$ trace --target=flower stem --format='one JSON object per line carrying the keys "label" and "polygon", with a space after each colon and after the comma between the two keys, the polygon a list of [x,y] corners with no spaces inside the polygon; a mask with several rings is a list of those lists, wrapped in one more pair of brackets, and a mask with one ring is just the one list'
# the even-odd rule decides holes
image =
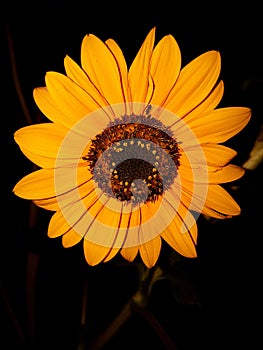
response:
{"label": "flower stem", "polygon": [[121,311],[105,331],[99,336],[98,336],[92,344],[85,349],[87,350],[97,350],[102,349],[102,348],[119,330],[124,323],[128,320],[132,313],[132,299],[130,299],[126,304]]}
{"label": "flower stem", "polygon": [[92,344],[86,347],[85,350],[98,350],[102,349],[105,344],[113,337],[128,320],[132,314],[136,313],[141,316],[150,324],[161,340],[167,350],[176,350],[175,346],[172,342],[170,338],[164,329],[158,321],[151,312],[146,309],[148,303],[152,285],[158,278],[157,276],[160,276],[160,268],[152,269],[143,269],[139,268],[139,285],[137,290],[124,306],[120,312],[106,330],[99,335],[92,343]]}
{"label": "flower stem", "polygon": [[155,331],[156,333],[159,337],[167,350],[176,350],[177,348],[171,340],[167,333],[153,314],[146,309],[144,308],[138,308],[137,312],[143,316],[146,321],[150,324]]}

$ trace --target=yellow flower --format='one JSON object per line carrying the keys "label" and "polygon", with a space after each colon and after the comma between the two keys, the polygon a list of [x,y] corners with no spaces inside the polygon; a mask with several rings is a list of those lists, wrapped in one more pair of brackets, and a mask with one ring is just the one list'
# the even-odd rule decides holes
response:
{"label": "yellow flower", "polygon": [[49,122],[24,127],[15,132],[14,138],[21,150],[39,169],[22,178],[14,187],[14,193],[18,196],[32,201],[38,206],[54,212],[49,224],[48,237],[62,236],[63,247],[70,247],[83,240],[85,258],[90,265],[108,261],[119,252],[127,261],[133,261],[139,253],[146,266],[151,267],[156,264],[163,239],[180,254],[186,257],[196,257],[197,231],[196,220],[201,213],[220,219],[228,218],[240,214],[240,207],[224,188],[223,184],[240,178],[244,173],[243,169],[230,163],[237,152],[222,144],[243,129],[250,119],[251,111],[244,107],[216,108],[223,97],[223,82],[219,79],[221,65],[220,54],[216,51],[208,51],[181,68],[181,52],[173,35],[165,35],[154,47],[155,27],[148,34],[129,69],[120,48],[113,39],[103,42],[93,34],[84,36],[81,49],[81,67],[69,57],[65,57],[65,75],[54,72],[47,72],[45,80],[47,86],[34,89],[34,100]]}

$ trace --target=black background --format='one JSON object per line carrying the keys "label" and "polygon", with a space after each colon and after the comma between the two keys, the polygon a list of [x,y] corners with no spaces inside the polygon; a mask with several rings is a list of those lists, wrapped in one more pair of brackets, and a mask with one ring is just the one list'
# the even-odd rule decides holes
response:
{"label": "black background", "polygon": [[[129,65],[132,61],[150,29],[156,25],[156,42],[167,34],[173,34],[182,50],[183,66],[207,50],[219,50],[222,58],[222,75],[225,85],[224,106],[250,106],[253,112],[251,122],[241,133],[229,141],[229,145],[239,151],[234,163],[241,165],[248,156],[262,121],[262,82],[263,78],[262,19],[260,6],[252,3],[227,3],[171,2],[143,3],[128,2],[117,4],[74,0],[70,2],[61,0],[43,2],[10,2],[1,4],[0,75],[1,97],[0,138],[1,156],[0,197],[1,232],[0,261],[1,280],[0,311],[0,345],[2,349],[45,349],[76,350],[80,335],[82,296],[84,281],[88,280],[87,330],[91,338],[102,330],[117,313],[136,287],[136,278],[133,268],[124,264],[118,257],[109,263],[90,268],[85,262],[81,245],[66,249],[62,248],[60,239],[50,240],[46,236],[49,213],[38,211],[38,220],[32,229],[28,229],[29,221],[30,203],[15,197],[11,191],[15,183],[32,170],[32,165],[22,154],[13,140],[14,131],[27,124],[18,96],[12,72],[8,35],[11,35],[19,81],[29,112],[35,122],[39,119],[39,112],[33,100],[32,92],[35,87],[43,85],[46,71],[55,71],[64,73],[63,60],[66,54],[80,63],[80,45],[85,34],[92,33],[105,40],[111,37],[116,40],[122,49]],[[242,215],[232,220],[209,222],[200,217],[198,248],[198,258],[194,260],[182,260],[179,265],[197,288],[200,304],[188,302],[182,305],[174,300],[168,284],[164,281],[156,284],[149,307],[159,320],[179,350],[199,349],[234,349],[245,344],[251,349],[258,348],[259,331],[261,312],[262,249],[261,244],[262,228],[261,224],[262,208],[262,166],[247,174],[238,182],[239,190],[232,193],[242,208]],[[165,349],[159,338],[142,318],[133,316],[104,349],[130,349],[155,345],[155,349]],[[37,270],[35,285],[31,286],[34,266]]]}

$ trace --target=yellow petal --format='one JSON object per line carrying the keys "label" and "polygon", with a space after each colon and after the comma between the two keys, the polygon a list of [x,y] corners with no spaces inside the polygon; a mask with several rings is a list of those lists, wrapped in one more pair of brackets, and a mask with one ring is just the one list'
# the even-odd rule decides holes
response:
{"label": "yellow petal", "polygon": [[154,240],[148,241],[148,242],[141,245],[140,245],[139,249],[140,255],[145,265],[149,268],[153,267],[156,263],[160,253],[161,247],[161,238],[158,236],[153,239]]}
{"label": "yellow petal", "polygon": [[[81,211],[77,204],[82,202],[80,197],[76,203],[73,198],[70,197],[69,205],[67,206],[61,207],[61,210],[57,211],[51,218],[48,230],[48,237],[55,237],[65,235],[63,243],[65,247],[71,246],[74,238],[74,242],[80,241],[84,234],[81,230],[79,230],[78,224],[85,214],[86,212],[85,208]],[[92,194],[94,194],[94,191],[92,191],[90,196],[86,195],[88,196],[91,204],[93,199]]]}
{"label": "yellow petal", "polygon": [[85,36],[82,42],[81,53],[81,63],[84,70],[87,74],[92,82],[97,88],[99,90],[100,94],[104,96],[108,102],[108,104],[123,103],[125,100],[125,95],[127,95],[123,93],[123,88],[126,84],[122,85],[122,78],[123,78],[120,74],[120,69],[112,53],[104,42],[94,35],[90,34]]}
{"label": "yellow petal", "polygon": [[230,217],[232,216],[239,215],[240,213],[240,208],[239,206],[233,198],[222,186],[218,185],[209,185],[208,188],[205,206],[213,210],[222,214],[224,214]]}
{"label": "yellow petal", "polygon": [[[48,236],[51,238],[55,238],[65,234],[66,233],[72,230],[71,226],[68,223],[65,219],[65,218],[62,212],[60,210],[53,214],[53,215],[50,220],[48,230]],[[82,236],[78,235],[80,238],[81,240],[81,237]]]}
{"label": "yellow petal", "polygon": [[[61,210],[69,225],[81,236],[93,243],[106,247],[115,248],[119,248],[123,246],[129,226],[129,221],[127,226],[120,233],[120,222],[123,216],[117,212],[114,218],[108,218],[108,223],[104,218],[104,222],[101,222],[99,217],[100,213],[103,216],[105,206],[109,200],[109,198],[101,193],[98,195],[91,183],[91,185],[85,184],[84,188],[78,187],[79,194],[68,193],[65,193],[65,197],[68,194],[68,198],[64,202]],[[132,216],[130,212],[130,217]]]}
{"label": "yellow petal", "polygon": [[57,105],[48,91],[46,87],[42,87],[38,88],[33,89],[33,96],[36,103],[38,107],[45,116],[51,121],[60,125],[63,125],[69,128],[71,128],[72,124],[71,116],[69,116],[63,113],[58,105]]}
{"label": "yellow petal", "polygon": [[[180,173],[185,168],[193,174],[196,168],[204,167],[205,172],[210,167],[212,172],[215,168],[220,168],[229,164],[231,160],[237,153],[236,151],[228,147],[223,145],[219,145],[215,143],[205,143],[207,144],[198,145],[198,144],[189,146],[185,145],[183,149],[180,150],[180,164],[178,170]],[[187,173],[184,173],[185,176],[189,179]]]}
{"label": "yellow petal", "polygon": [[20,146],[20,149],[22,152],[28,159],[39,167],[44,168],[50,168],[54,167],[54,162],[55,162],[54,158],[50,158],[47,156],[39,156],[35,153],[32,153],[26,149]]}
{"label": "yellow petal", "polygon": [[64,248],[72,247],[73,246],[77,244],[81,241],[82,237],[77,233],[73,230],[71,228],[71,230],[65,233],[62,237],[62,244]]}
{"label": "yellow petal", "polygon": [[161,106],[167,97],[177,78],[179,74],[181,66],[181,55],[179,47],[173,36],[167,35],[160,40],[156,46],[153,51],[152,57],[150,65],[150,73],[153,79],[154,85],[154,94],[151,100],[151,103],[156,105]]}
{"label": "yellow petal", "polygon": [[[193,182],[193,184],[202,184],[223,183],[237,180],[244,175],[244,169],[238,166],[231,164],[224,165],[220,165],[216,164],[217,156],[215,152],[214,159],[213,157],[214,162],[207,163],[205,158],[195,159],[190,159],[192,154],[194,157],[194,152],[190,153],[189,150],[188,154],[182,153],[180,159],[180,165],[178,170],[180,175],[183,180],[181,181]],[[221,155],[218,155],[219,161]],[[222,161],[225,162],[226,158]]]}
{"label": "yellow petal", "polygon": [[91,181],[91,174],[83,167],[78,169],[78,176],[74,180],[72,177],[72,173],[68,172],[66,168],[56,169],[40,169],[29,174],[24,177],[15,185],[13,190],[16,195],[23,198],[36,201],[40,201],[41,206],[45,206],[44,202],[47,201],[46,205],[54,205],[57,196],[61,206],[68,202],[72,196],[74,201],[73,190],[76,191],[78,186],[79,196],[83,195],[84,196],[93,189],[93,182]]}
{"label": "yellow petal", "polygon": [[85,258],[88,264],[92,266],[94,266],[98,264],[106,259],[110,256],[112,258],[117,254],[118,250],[119,249],[113,249],[110,247],[105,247],[91,242],[85,239],[84,240],[84,252]]}
{"label": "yellow petal", "polygon": [[[195,153],[194,149],[188,149],[188,151],[186,152],[180,152],[180,164],[178,168],[178,173],[182,182],[183,181],[185,180],[195,182],[197,177],[198,178],[202,175],[200,171],[197,170],[203,167],[205,174],[203,175],[207,175],[207,168],[205,160],[205,158],[196,159]],[[207,178],[207,176],[204,177]]]}
{"label": "yellow petal", "polygon": [[196,234],[197,230],[197,225],[193,225],[188,232],[183,233],[179,231],[179,227],[181,227],[182,223],[179,217],[177,216],[161,235],[162,238],[177,252],[181,255],[189,258],[193,258],[197,256],[195,245],[193,241],[192,236],[194,234]]}
{"label": "yellow petal", "polygon": [[118,45],[114,40],[110,39],[109,39],[105,42],[108,47],[114,56],[118,66],[120,72],[121,82],[125,102],[126,101],[131,101],[131,95],[130,91],[128,87],[128,73],[127,64],[124,56],[122,51]]}
{"label": "yellow petal", "polygon": [[[52,217],[48,229],[48,237],[57,237],[62,235],[66,235],[62,244],[66,247],[70,246],[74,238],[74,242],[80,241],[83,236],[83,232],[79,230],[78,224],[87,211],[85,208],[81,211],[77,204],[82,202],[80,197],[76,202],[70,195],[68,203],[70,204],[66,206],[61,206],[61,210],[57,211]],[[92,203],[93,197],[95,191],[89,192],[90,188],[89,186],[86,186],[87,198],[89,197],[90,203]]]}
{"label": "yellow petal", "polygon": [[224,91],[224,85],[223,81],[220,81],[215,87],[212,91],[204,100],[188,113],[191,118],[194,118],[201,114],[205,112],[211,111],[216,108],[222,99]]}
{"label": "yellow petal", "polygon": [[220,213],[215,211],[211,208],[207,207],[203,207],[202,211],[201,211],[203,215],[206,215],[212,217],[216,219],[223,219],[230,218],[233,216],[229,215]]}
{"label": "yellow petal", "polygon": [[[193,224],[193,218],[191,214],[190,216],[190,211],[193,211],[197,213],[201,213],[203,209],[206,199],[208,185],[203,183],[197,183],[193,181],[189,181],[187,176],[181,176],[180,180],[176,179],[167,193],[169,194],[168,200],[170,204],[170,207],[174,208],[174,211],[177,210],[182,206],[188,210],[189,215],[188,217],[187,212],[184,212],[185,216],[183,219],[187,221],[187,225],[182,228],[183,233],[189,226],[190,228]],[[183,213],[183,209],[181,207],[181,212]],[[168,211],[170,208],[165,209]],[[175,212],[173,218],[176,214]]]}
{"label": "yellow petal", "polygon": [[238,153],[234,150],[226,146],[213,143],[205,143],[207,144],[202,144],[202,149],[204,153],[205,158],[207,162],[207,165],[216,166],[216,165],[220,167],[224,166],[230,162],[237,154]]}
{"label": "yellow petal", "polygon": [[54,181],[54,170],[46,169],[40,169],[29,174],[22,178],[15,186],[13,190],[16,195],[23,198],[32,200],[37,199],[48,199],[56,196]]}
{"label": "yellow petal", "polygon": [[220,54],[215,51],[209,51],[196,58],[182,69],[179,77],[164,106],[167,109],[171,110],[178,116],[184,116],[203,101],[210,93],[217,82],[221,67],[221,63]]}
{"label": "yellow petal", "polygon": [[106,206],[104,206],[102,211],[97,212],[97,208],[91,208],[89,212],[93,215],[97,214],[96,215],[96,219],[105,225],[107,225],[122,229],[138,227],[139,224],[143,224],[147,222],[156,212],[159,208],[160,202],[158,201],[154,203],[148,203],[140,208],[134,209],[131,213],[127,210],[124,212],[123,208],[124,204],[119,201],[115,199],[110,199]]}
{"label": "yellow petal", "polygon": [[[140,244],[139,235],[141,222],[139,210],[124,213],[122,209],[116,207],[116,211],[109,209],[108,205],[110,201],[118,201],[115,199],[110,199],[104,195],[105,199],[102,199],[103,195],[99,200],[88,206],[88,201],[86,204],[88,212],[92,219],[91,223],[83,225],[83,230],[86,230],[85,237],[90,241],[99,245],[115,248],[131,247]],[[85,199],[82,201],[85,203]]]}
{"label": "yellow petal", "polygon": [[[197,230],[195,230],[196,222],[196,216],[192,215],[191,206],[185,205],[183,200],[184,198],[180,192],[174,192],[172,187],[165,194],[164,200],[165,202],[165,209],[167,213],[170,212],[171,218],[169,225],[175,220],[177,223],[177,228],[178,233],[184,233],[186,232],[191,233],[191,238],[196,245],[197,240]],[[191,230],[192,226],[194,228]]]}
{"label": "yellow petal", "polygon": [[48,91],[49,91],[55,104],[60,111],[70,119],[67,120],[71,121],[71,127],[77,123],[81,119],[86,116],[94,110],[94,102],[86,92],[81,87],[74,83],[71,79],[64,75],[59,73],[53,72],[48,72],[45,79]]}
{"label": "yellow petal", "polygon": [[[193,118],[189,115],[184,118],[184,120],[189,127],[194,133],[198,139],[200,143],[222,143],[226,141],[235,135],[245,127],[249,121],[251,116],[251,109],[244,107],[228,107],[214,110],[210,112],[202,114],[197,118]],[[182,134],[180,134],[180,130],[178,130],[176,125],[174,125],[173,128],[175,135],[179,135],[179,138],[185,136]]]}
{"label": "yellow petal", "polygon": [[34,204],[44,209],[52,211],[56,211],[60,210],[59,204],[58,204],[56,196],[51,198],[40,200],[33,200]]}
{"label": "yellow petal", "polygon": [[108,104],[104,96],[101,95],[94,84],[92,83],[87,75],[78,64],[74,61],[68,56],[66,56],[64,60],[64,64],[67,76],[70,78],[77,84],[85,90],[90,97],[89,104],[91,110],[95,110],[99,108],[105,107]]}
{"label": "yellow petal", "polygon": [[122,248],[120,252],[123,257],[124,258],[128,261],[131,262],[135,259],[138,253],[138,247],[130,247],[126,248]]}
{"label": "yellow petal", "polygon": [[[209,95],[198,105],[190,111],[189,110],[188,116],[192,119],[199,118],[199,114],[200,115],[206,112],[209,112],[215,109],[221,100],[223,96],[224,89],[224,85],[221,80],[215,87]],[[180,128],[178,131],[178,121],[180,126],[184,125],[184,116],[179,117],[177,114],[177,104],[168,106],[172,114],[168,113],[166,109],[158,109],[158,118],[168,127],[174,128],[175,136],[177,132],[180,132]],[[164,103],[164,107],[166,107],[166,103]]]}
{"label": "yellow petal", "polygon": [[36,164],[41,167],[54,167],[60,146],[62,141],[65,136],[68,129],[61,126],[58,129],[58,126],[52,123],[42,123],[40,124],[32,125],[24,127],[16,131],[14,135],[14,139],[18,144],[23,152],[27,157],[29,159]]}
{"label": "yellow petal", "polygon": [[141,206],[137,217],[139,228],[136,233],[133,234],[134,239],[133,240],[134,244],[132,245],[135,246],[146,244],[153,240],[160,235],[160,233],[170,220],[170,214],[165,211],[162,206],[162,197],[160,196],[154,203],[148,202]]}
{"label": "yellow petal", "polygon": [[197,231],[196,218],[189,212],[190,207],[184,205],[181,198],[179,205],[175,205],[174,197],[178,194],[173,194],[171,190],[169,190],[169,196],[166,196],[164,200],[166,201],[166,211],[174,211],[173,219],[170,222],[170,223],[161,234],[161,237],[174,249],[180,254],[187,257],[196,257],[196,251],[195,246],[197,242]]}
{"label": "yellow petal", "polygon": [[129,70],[128,76],[130,89],[131,89],[132,99],[135,102],[146,102],[146,98],[148,90],[149,79],[150,61],[151,59],[155,36],[155,28],[153,28],[148,34],[145,40],[132,63]]}
{"label": "yellow petal", "polygon": [[221,168],[213,167],[212,169],[208,167],[208,180],[209,184],[216,184],[225,183],[229,182],[234,181],[240,178],[244,175],[245,171],[244,169],[238,166],[231,164]]}
{"label": "yellow petal", "polygon": [[108,252],[106,256],[104,258],[102,262],[107,262],[111,260],[111,259],[115,257],[115,255],[119,252],[119,248],[114,248],[112,247]]}

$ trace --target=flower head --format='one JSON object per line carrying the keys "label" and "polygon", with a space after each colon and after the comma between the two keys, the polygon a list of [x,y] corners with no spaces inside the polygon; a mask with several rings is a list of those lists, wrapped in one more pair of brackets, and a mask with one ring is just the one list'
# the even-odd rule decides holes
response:
{"label": "flower head", "polygon": [[243,129],[250,119],[251,111],[244,107],[216,108],[223,97],[223,83],[220,79],[220,54],[216,51],[208,51],[181,68],[181,52],[173,35],[164,36],[154,47],[155,27],[148,34],[130,67],[128,69],[123,53],[115,41],[111,39],[104,42],[94,35],[85,35],[81,49],[81,66],[66,55],[65,62],[66,75],[54,72],[47,72],[45,81],[47,86],[34,89],[34,100],[49,122],[24,127],[15,132],[15,139],[22,151],[39,169],[22,178],[14,187],[14,193],[18,196],[32,201],[38,206],[54,212],[49,224],[48,237],[62,236],[63,246],[69,247],[83,241],[85,258],[90,265],[108,261],[119,252],[127,261],[133,261],[139,253],[146,266],[151,267],[156,264],[163,239],[180,254],[186,257],[196,257],[197,231],[196,220],[201,213],[220,219],[229,218],[240,213],[240,207],[221,184],[239,179],[244,173],[243,169],[230,163],[236,152],[222,144]]}

